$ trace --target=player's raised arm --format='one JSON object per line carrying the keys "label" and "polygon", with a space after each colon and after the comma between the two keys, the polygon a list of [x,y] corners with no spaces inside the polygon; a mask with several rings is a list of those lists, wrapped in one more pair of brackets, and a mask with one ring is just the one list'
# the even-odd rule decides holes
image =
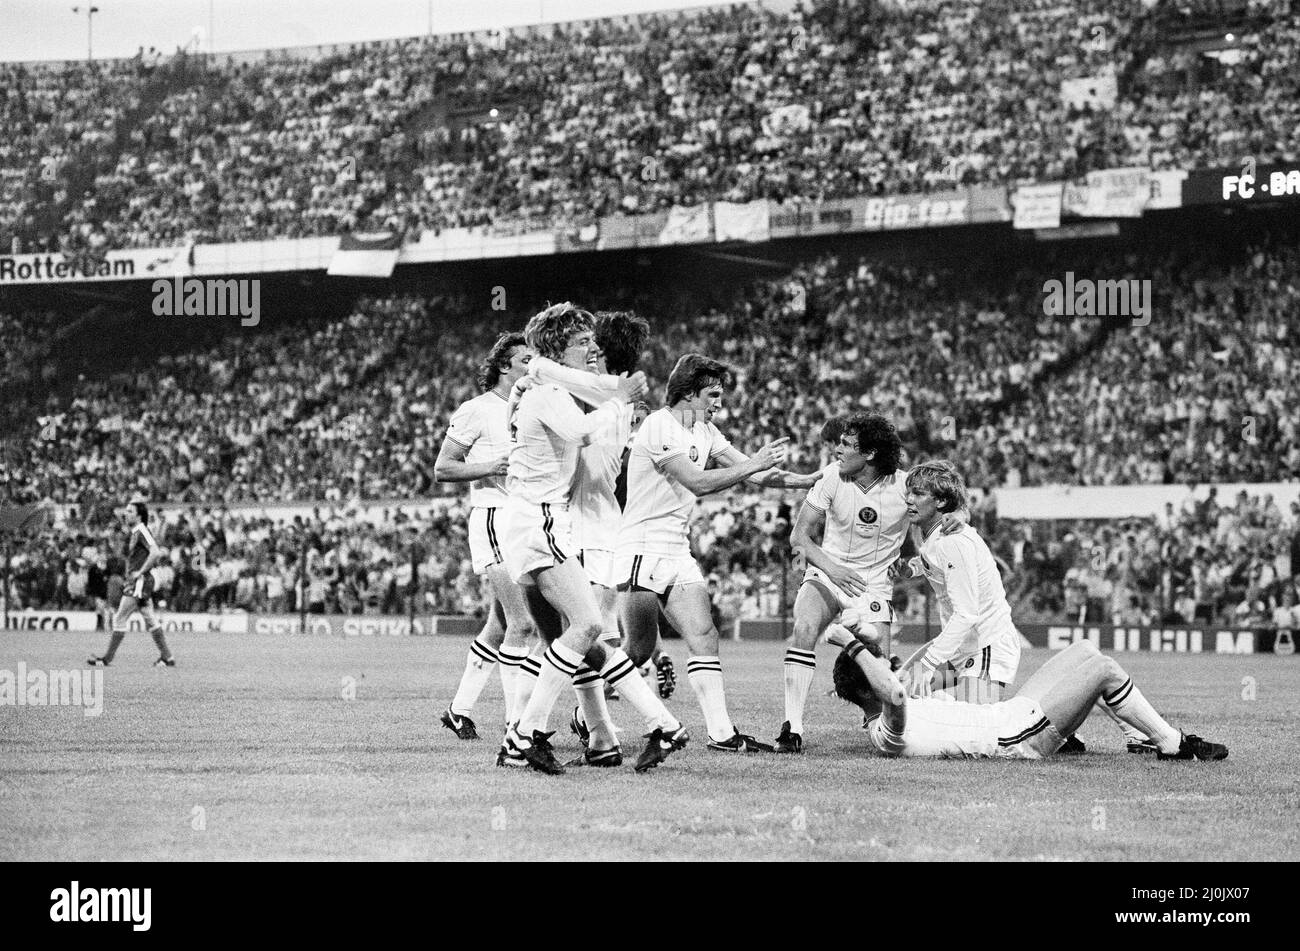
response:
{"label": "player's raised arm", "polygon": [[[907,692],[891,670],[888,662],[874,653],[878,648],[869,649],[849,633],[832,627],[828,632],[827,639],[831,644],[844,648],[844,655],[864,673],[874,698],[880,705],[883,738],[887,755],[899,755],[903,747],[903,735],[906,724]],[[861,704],[862,699],[840,693],[842,698]],[[841,685],[837,674],[836,687],[839,693]]]}
{"label": "player's raised arm", "polygon": [[592,413],[583,413],[572,401],[553,390],[535,394],[535,398],[545,401],[538,411],[538,415],[545,426],[561,439],[567,442],[587,443],[595,432],[616,419],[620,404],[635,402],[646,390],[645,374],[639,372],[630,376],[618,376],[614,397],[604,402]]}
{"label": "player's raised arm", "polygon": [[866,582],[858,573],[834,560],[821,546],[826,520],[826,511],[807,501],[801,506],[792,529],[790,541],[792,548],[803,552],[807,562],[824,572],[830,580],[847,594],[854,597],[864,594],[867,590]]}
{"label": "player's raised arm", "polygon": [[[740,461],[734,464],[725,464],[716,469],[702,470],[689,462],[684,454],[673,455],[661,463],[662,470],[698,497],[725,490],[748,480],[751,476],[770,468],[783,461],[788,451],[788,438],[783,437],[765,446],[750,459],[740,454]],[[714,457],[720,461],[725,458],[726,452]]]}
{"label": "player's raised arm", "polygon": [[[593,407],[598,407],[617,396],[620,376],[612,374],[600,374],[569,367],[549,358],[538,356],[531,361],[528,368],[528,377],[537,382],[553,384],[559,386],[581,401]],[[631,376],[644,379],[644,372],[638,371]]]}

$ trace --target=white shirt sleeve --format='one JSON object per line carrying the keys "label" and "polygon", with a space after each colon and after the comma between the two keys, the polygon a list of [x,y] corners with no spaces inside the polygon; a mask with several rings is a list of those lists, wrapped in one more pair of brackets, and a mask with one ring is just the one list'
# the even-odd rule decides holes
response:
{"label": "white shirt sleeve", "polygon": [[468,402],[461,405],[452,415],[446,437],[466,448],[472,447],[482,433],[481,422],[472,405]]}
{"label": "white shirt sleeve", "polygon": [[643,439],[649,456],[656,469],[661,471],[665,462],[674,456],[687,454],[690,444],[689,436],[683,427],[677,424],[671,417],[654,415],[648,418],[642,427],[642,433],[637,437]]}
{"label": "white shirt sleeve", "polygon": [[808,492],[806,500],[809,505],[821,512],[826,512],[832,503],[839,480],[836,470],[832,467],[828,467],[819,479]]}

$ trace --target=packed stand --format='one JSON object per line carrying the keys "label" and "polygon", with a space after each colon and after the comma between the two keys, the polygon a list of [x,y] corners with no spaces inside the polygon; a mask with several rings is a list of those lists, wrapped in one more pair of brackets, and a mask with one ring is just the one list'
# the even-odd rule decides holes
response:
{"label": "packed stand", "polygon": [[1148,326],[1120,327],[1069,371],[983,427],[960,433],[952,454],[971,469],[968,479],[975,485],[1107,484],[1288,481],[1300,478],[1300,359],[1300,249],[1274,245],[1229,268],[1193,263],[1175,271],[1165,268],[1151,270],[1156,304]]}
{"label": "packed stand", "polygon": [[[1281,6],[1265,30],[1240,44],[1240,62],[1198,75],[1195,63],[1152,43],[1152,15],[1138,0],[1090,0],[1081,6],[1046,0],[945,0],[903,5],[821,0],[787,15],[752,4],[561,25],[560,29],[389,41],[314,57],[286,52],[254,62],[213,61],[204,69],[178,71],[164,92],[124,128],[89,197],[73,196],[63,230],[111,247],[328,235],[354,229],[420,230],[485,225],[506,229],[568,227],[614,213],[643,213],[713,200],[816,199],[1067,178],[1108,166],[1190,167],[1300,156],[1299,19]],[[59,64],[28,73],[6,66],[4,118],[18,133],[0,147],[0,237],[29,223],[36,210],[28,196],[41,159],[101,150],[141,90],[143,66],[132,60],[95,67],[98,91],[79,64]],[[1121,85],[1111,107],[1063,100],[1061,82],[1107,75]]]}
{"label": "packed stand", "polygon": [[[439,510],[407,512],[395,507],[370,518],[350,509],[318,506],[306,514],[271,516],[197,507],[154,512],[150,527],[168,555],[153,571],[156,584],[155,604],[170,611],[197,612],[405,614],[413,608],[423,614],[472,614],[483,610],[481,586],[464,555],[466,511],[460,502]],[[70,519],[41,534],[35,542],[15,548],[10,569],[9,610],[102,610],[97,598],[114,605],[123,585],[125,529],[96,516]],[[412,568],[418,581],[411,591]]]}
{"label": "packed stand", "polygon": [[1300,502],[1280,506],[1271,495],[1252,496],[1242,491],[1232,501],[1222,500],[1214,487],[1199,501],[1189,493],[1179,507],[1170,502],[1158,518],[1108,522],[1000,523],[994,547],[1008,571],[1008,592],[1015,616],[1025,621],[1060,620],[1092,624],[1227,624],[1242,627],[1287,627],[1300,629]]}

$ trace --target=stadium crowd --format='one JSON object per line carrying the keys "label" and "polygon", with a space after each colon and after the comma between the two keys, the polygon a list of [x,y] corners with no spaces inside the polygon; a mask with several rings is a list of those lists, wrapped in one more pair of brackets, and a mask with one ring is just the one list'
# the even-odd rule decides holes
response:
{"label": "stadium crowd", "polygon": [[[140,60],[0,67],[0,121],[14,131],[0,147],[0,246],[54,244],[73,250],[322,235],[362,228],[406,231],[486,225],[501,229],[570,227],[615,212],[640,213],[716,200],[815,199],[1069,178],[1097,168],[1141,165],[1157,168],[1235,164],[1246,154],[1262,162],[1300,155],[1299,21],[1285,9],[1237,45],[1238,62],[1206,70],[1152,41],[1152,11],[1130,0],[1062,4],[1049,0],[941,0],[904,4],[818,0],[784,14],[750,4],[491,34],[398,40],[331,51],[274,51],[263,58],[176,62],[154,69]],[[1117,97],[1063,95],[1063,81],[1115,79]],[[48,205],[62,220],[40,222],[37,210]]]}

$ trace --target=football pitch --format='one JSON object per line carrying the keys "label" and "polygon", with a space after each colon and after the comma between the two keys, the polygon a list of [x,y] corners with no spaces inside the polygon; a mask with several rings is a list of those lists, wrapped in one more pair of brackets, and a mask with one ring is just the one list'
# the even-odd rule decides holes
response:
{"label": "football pitch", "polygon": [[[1080,732],[1089,753],[1041,762],[888,761],[868,756],[857,711],[828,696],[833,650],[820,647],[801,756],[723,754],[706,750],[702,716],[685,676],[685,645],[669,642],[681,679],[670,704],[692,732],[692,745],[649,774],[636,775],[630,765],[640,747],[639,723],[627,702],[612,703],[628,764],[617,770],[573,769],[561,778],[493,766],[503,708],[495,672],[474,714],[483,740],[459,742],[437,721],[462,671],[468,641],[454,638],[349,638],[174,635],[177,669],[151,669],[155,651],[147,636],[132,634],[104,676],[102,715],[89,718],[77,707],[0,705],[0,860],[436,859],[441,860],[1300,860],[1300,771],[1296,760],[1297,657],[1134,653],[1118,657],[1170,722],[1230,746],[1230,758],[1220,763],[1167,762],[1125,753],[1120,734],[1107,719],[1093,716]],[[742,729],[770,742],[783,718],[780,642],[723,642],[722,655],[732,716]],[[0,671],[79,669],[104,636],[61,632],[6,632],[0,636]],[[556,707],[557,755],[568,760],[579,748],[566,727],[572,700]],[[1050,655],[1030,649],[1021,663],[1022,680]]]}

